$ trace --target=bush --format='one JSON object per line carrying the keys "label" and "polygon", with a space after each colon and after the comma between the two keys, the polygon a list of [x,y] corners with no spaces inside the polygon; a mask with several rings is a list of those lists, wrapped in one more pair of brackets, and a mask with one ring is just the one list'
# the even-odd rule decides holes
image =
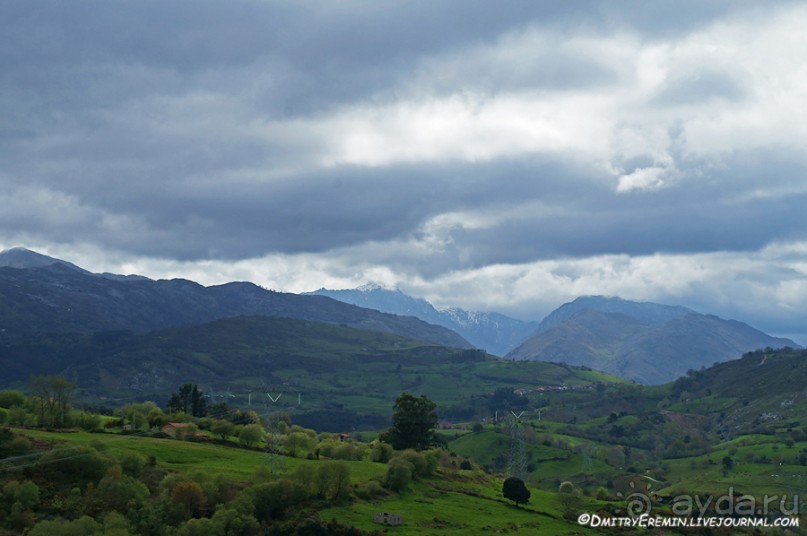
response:
{"label": "bush", "polygon": [[465,470],[470,470],[472,469],[472,465],[470,461],[466,459],[464,459],[460,464],[460,469]]}
{"label": "bush", "polygon": [[0,391],[0,408],[5,408],[20,407],[24,406],[25,402],[25,396],[21,393],[17,391],[5,390]]}
{"label": "bush", "polygon": [[366,500],[370,500],[387,494],[380,482],[376,480],[371,480],[355,487],[355,494],[360,498]]}
{"label": "bush", "polygon": [[370,457],[371,461],[381,463],[388,463],[392,457],[394,452],[392,446],[386,443],[380,442],[376,442],[371,446]]}
{"label": "bush", "polygon": [[287,454],[293,457],[303,457],[315,448],[315,440],[305,433],[298,431],[293,431],[284,437],[283,444]]}
{"label": "bush", "polygon": [[90,517],[85,515],[78,519],[73,521],[68,521],[61,519],[50,521],[42,521],[33,528],[27,534],[31,536],[52,536],[56,534],[96,534],[101,530],[102,526]]}
{"label": "bush", "polygon": [[140,478],[141,475],[146,464],[146,459],[141,455],[135,452],[126,452],[120,456],[119,463],[124,474],[136,478]]}
{"label": "bush", "polygon": [[347,463],[339,461],[340,462],[325,462],[318,464],[314,480],[317,496],[322,499],[329,498],[334,500],[342,497],[349,488],[350,480],[350,467]]}
{"label": "bush", "polygon": [[83,430],[89,432],[101,429],[102,425],[100,416],[90,413],[82,411],[73,411],[70,416],[74,425],[77,426]]}
{"label": "bush", "polygon": [[408,449],[396,456],[405,460],[413,466],[412,477],[428,477],[434,474],[438,465],[438,457],[434,451],[418,452],[413,449]]}
{"label": "bush", "polygon": [[410,462],[401,457],[396,457],[389,461],[386,475],[385,476],[385,486],[389,489],[398,492],[406,488],[412,479],[414,468]]}
{"label": "bush", "polygon": [[207,506],[207,499],[200,485],[196,482],[186,480],[179,482],[174,486],[170,496],[172,503],[179,505],[186,519],[199,516],[204,512]]}
{"label": "bush", "polygon": [[56,449],[48,452],[40,458],[40,463],[37,467],[37,471],[41,473],[42,477],[50,482],[65,483],[82,487],[91,482],[96,482],[102,478],[110,464],[108,460],[96,450],[87,446],[79,446],[79,447]]}
{"label": "bush", "polygon": [[258,424],[250,424],[243,426],[239,433],[239,442],[243,445],[250,447],[255,447],[265,439],[265,433],[263,427]]}
{"label": "bush", "polygon": [[308,491],[302,484],[284,479],[271,482],[257,484],[245,491],[248,495],[255,507],[255,516],[257,520],[266,523],[282,518],[288,510],[305,502],[309,496]]}
{"label": "bush", "polygon": [[571,521],[577,518],[577,516],[583,504],[583,500],[579,493],[573,491],[568,493],[562,493],[557,496],[558,505],[564,519]]}

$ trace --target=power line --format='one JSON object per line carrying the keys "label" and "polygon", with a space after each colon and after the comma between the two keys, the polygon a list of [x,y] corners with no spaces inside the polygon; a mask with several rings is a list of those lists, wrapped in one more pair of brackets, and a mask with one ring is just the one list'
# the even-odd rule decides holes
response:
{"label": "power line", "polygon": [[[520,423],[516,414],[511,411],[512,417],[508,419],[510,442],[508,465],[508,474],[525,481],[527,474],[527,470],[526,455],[524,445],[523,431],[521,430]],[[523,415],[523,410],[518,416]]]}

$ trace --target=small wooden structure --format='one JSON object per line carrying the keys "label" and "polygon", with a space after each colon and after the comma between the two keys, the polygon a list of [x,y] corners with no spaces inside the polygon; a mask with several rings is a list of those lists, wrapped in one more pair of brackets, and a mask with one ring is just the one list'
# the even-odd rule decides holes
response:
{"label": "small wooden structure", "polygon": [[163,426],[162,426],[160,430],[167,435],[173,438],[177,437],[178,433],[180,429],[188,428],[192,423],[170,422]]}
{"label": "small wooden structure", "polygon": [[384,512],[380,512],[375,514],[374,518],[374,522],[384,525],[391,526],[398,526],[402,524],[402,517],[397,514],[392,514]]}

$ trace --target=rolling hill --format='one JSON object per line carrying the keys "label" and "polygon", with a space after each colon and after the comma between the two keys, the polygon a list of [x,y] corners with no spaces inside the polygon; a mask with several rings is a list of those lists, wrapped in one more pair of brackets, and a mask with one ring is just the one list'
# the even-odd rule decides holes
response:
{"label": "rolling hill", "polygon": [[584,297],[561,307],[547,317],[533,335],[506,356],[510,359],[553,361],[594,368],[624,378],[646,384],[665,383],[685,374],[688,369],[698,369],[715,363],[737,358],[745,352],[764,347],[798,347],[793,341],[772,337],[741,322],[723,319],[712,315],[703,315],[686,308],[600,297]]}
{"label": "rolling hill", "polygon": [[60,374],[77,384],[77,397],[86,403],[119,405],[126,401],[151,399],[161,403],[184,382],[195,382],[209,395],[243,407],[250,406],[264,414],[281,408],[294,413],[294,421],[325,430],[347,430],[361,425],[384,426],[396,396],[404,391],[427,395],[444,407],[467,403],[472,397],[503,389],[550,387],[591,387],[595,384],[620,381],[597,372],[551,363],[506,361],[478,350],[450,348],[383,333],[296,319],[254,316],[222,319],[205,324],[176,327],[144,334],[116,331],[91,334],[37,334],[24,336],[5,333],[0,334],[0,367],[5,371],[0,387],[19,387],[31,374]]}

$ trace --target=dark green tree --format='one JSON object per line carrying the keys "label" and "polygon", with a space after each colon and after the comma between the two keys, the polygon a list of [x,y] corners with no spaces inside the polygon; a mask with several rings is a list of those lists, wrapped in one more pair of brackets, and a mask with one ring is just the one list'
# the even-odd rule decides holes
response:
{"label": "dark green tree", "polygon": [[169,412],[183,412],[191,415],[195,417],[203,417],[207,415],[208,410],[206,401],[202,392],[196,384],[186,383],[181,386],[178,392],[172,394],[168,401],[167,408]]}
{"label": "dark green tree", "polygon": [[397,450],[412,448],[421,450],[437,443],[434,431],[438,418],[435,410],[436,404],[424,395],[416,397],[408,393],[403,393],[396,399],[392,418],[393,426],[379,436],[381,440],[390,444]]}
{"label": "dark green tree", "polygon": [[520,479],[516,477],[508,477],[503,484],[502,492],[505,498],[514,501],[517,507],[521,503],[527,503],[531,495],[524,482]]}
{"label": "dark green tree", "polygon": [[729,456],[724,456],[721,461],[723,469],[723,474],[726,475],[732,469],[734,464],[734,460]]}

